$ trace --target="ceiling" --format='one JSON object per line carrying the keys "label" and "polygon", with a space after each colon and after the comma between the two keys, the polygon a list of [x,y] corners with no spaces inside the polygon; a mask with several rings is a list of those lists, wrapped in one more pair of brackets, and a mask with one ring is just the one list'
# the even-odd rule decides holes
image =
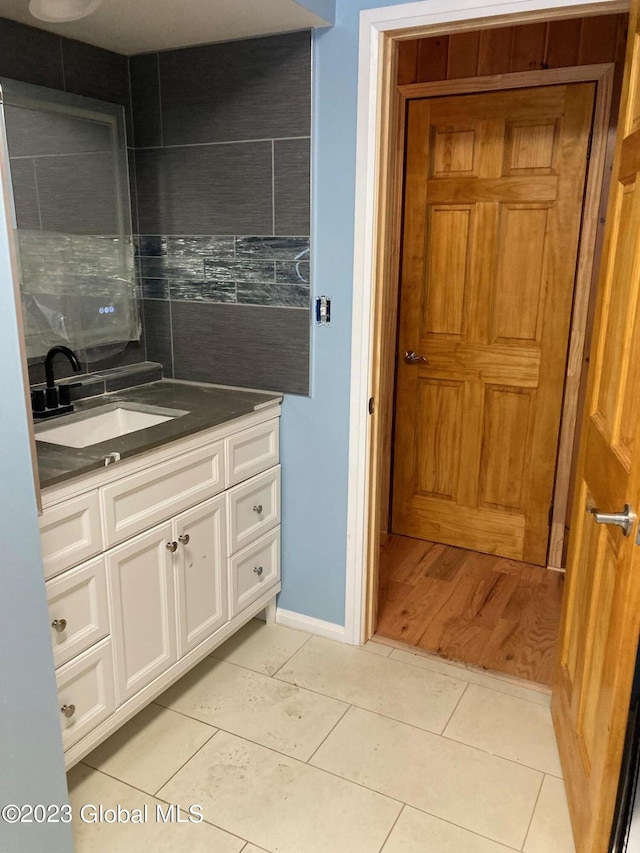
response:
{"label": "ceiling", "polygon": [[28,0],[0,0],[0,16],[126,55],[257,36],[324,26],[329,22],[294,0],[104,0],[97,10],[87,17],[73,22],[50,24],[34,18],[28,11]]}

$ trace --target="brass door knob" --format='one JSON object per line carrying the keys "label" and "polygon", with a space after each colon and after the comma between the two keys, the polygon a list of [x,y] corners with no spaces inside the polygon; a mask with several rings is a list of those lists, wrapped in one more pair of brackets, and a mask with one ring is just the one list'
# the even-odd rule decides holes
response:
{"label": "brass door knob", "polygon": [[173,542],[168,542],[166,543],[166,547],[171,553],[175,553],[178,547],[178,543],[175,541],[171,541]]}

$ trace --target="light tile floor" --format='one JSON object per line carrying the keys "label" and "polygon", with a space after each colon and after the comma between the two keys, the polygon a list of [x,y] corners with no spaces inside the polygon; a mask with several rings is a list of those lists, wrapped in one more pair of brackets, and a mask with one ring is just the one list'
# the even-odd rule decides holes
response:
{"label": "light tile floor", "polygon": [[[265,853],[544,853],[574,853],[563,783],[551,722],[548,695],[506,680],[376,643],[356,648],[254,620],[70,771],[69,782],[77,853]],[[119,806],[146,818],[146,823],[91,821],[99,805],[107,809]],[[188,822],[189,809],[200,806],[204,821]],[[182,822],[162,822],[171,804]],[[82,805],[87,822],[78,819]]]}

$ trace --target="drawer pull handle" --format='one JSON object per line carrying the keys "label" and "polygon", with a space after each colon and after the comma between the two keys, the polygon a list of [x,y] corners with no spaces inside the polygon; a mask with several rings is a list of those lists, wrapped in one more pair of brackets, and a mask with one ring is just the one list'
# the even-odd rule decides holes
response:
{"label": "drawer pull handle", "polygon": [[263,510],[263,506],[260,504],[253,506],[253,511],[257,513],[258,514],[262,514]]}
{"label": "drawer pull handle", "polygon": [[64,704],[60,709],[61,713],[67,718],[71,718],[75,713],[77,707],[73,704]]}
{"label": "drawer pull handle", "polygon": [[179,536],[179,542],[183,544],[183,545],[187,545],[189,543],[190,539],[190,535],[188,534],[183,534]]}
{"label": "drawer pull handle", "polygon": [[175,553],[178,547],[178,543],[175,541],[171,541],[173,542],[168,542],[166,543],[166,547],[171,553]]}
{"label": "drawer pull handle", "polygon": [[67,619],[55,619],[51,624],[53,629],[57,632],[61,633],[65,631],[67,626]]}
{"label": "drawer pull handle", "polygon": [[258,576],[261,576],[262,575],[264,570],[262,566],[258,566],[260,567],[254,567],[253,570]]}

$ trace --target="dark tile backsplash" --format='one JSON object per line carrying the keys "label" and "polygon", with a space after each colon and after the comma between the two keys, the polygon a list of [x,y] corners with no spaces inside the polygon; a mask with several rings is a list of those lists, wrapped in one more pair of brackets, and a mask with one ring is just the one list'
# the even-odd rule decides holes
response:
{"label": "dark tile backsplash", "polygon": [[232,237],[221,236],[203,237],[147,236],[138,238],[137,250],[144,298],[231,303],[303,308],[309,308],[309,237],[258,238],[242,236]]}
{"label": "dark tile backsplash", "polygon": [[159,55],[163,145],[175,145],[310,136],[310,32],[298,32],[263,38],[257,38],[164,52]]}
{"label": "dark tile backsplash", "polygon": [[[148,357],[168,363],[164,333],[170,333],[171,358],[176,378],[308,393],[310,277],[309,237],[310,135],[310,33],[301,32],[132,57],[130,65],[136,148],[136,175],[139,229],[138,246],[141,292],[144,299]],[[239,356],[242,346],[255,353],[260,362]]]}
{"label": "dark tile backsplash", "polygon": [[197,235],[246,233],[255,234],[273,233],[272,142],[250,142],[239,144],[205,145],[152,149],[137,149],[136,156],[139,230],[141,234],[186,234]]}
{"label": "dark tile backsplash", "polygon": [[[138,249],[138,264],[144,340],[90,365],[96,371],[148,360],[163,364],[165,376],[178,378],[308,394],[309,348],[309,231],[311,47],[309,31],[137,56],[129,58],[0,18],[0,75],[122,104],[126,110],[132,216]],[[23,206],[21,228],[62,227],[46,204],[66,192],[55,166],[36,176],[33,159],[12,164],[21,195],[34,202]],[[96,192],[96,221],[102,229],[111,216]],[[35,188],[44,194],[44,222],[40,222]],[[42,369],[41,364],[29,368],[35,382]],[[98,163],[86,168],[88,181],[93,179]],[[64,127],[51,129],[60,136],[64,153]],[[88,160],[73,165],[81,172]],[[89,234],[99,226],[84,224]]]}
{"label": "dark tile backsplash", "polygon": [[289,393],[308,394],[309,327],[309,314],[307,310],[258,306],[184,302],[174,302],[172,306],[175,378],[281,391],[285,388]]}
{"label": "dark tile backsplash", "polygon": [[309,233],[310,229],[310,145],[308,139],[288,139],[274,141],[274,234]]}

